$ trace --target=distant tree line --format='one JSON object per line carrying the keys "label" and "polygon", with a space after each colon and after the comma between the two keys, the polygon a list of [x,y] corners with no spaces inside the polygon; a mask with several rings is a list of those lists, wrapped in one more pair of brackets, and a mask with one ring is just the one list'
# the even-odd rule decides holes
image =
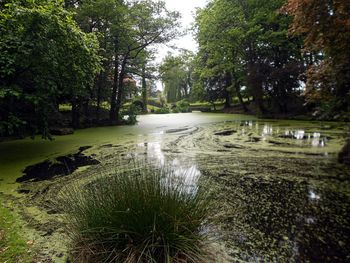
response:
{"label": "distant tree line", "polygon": [[0,136],[41,133],[45,137],[49,137],[50,119],[57,113],[60,104],[67,103],[72,106],[71,117],[71,126],[79,129],[82,115],[94,108],[94,121],[99,124],[102,103],[107,101],[109,106],[109,123],[115,124],[121,121],[121,108],[127,92],[124,78],[138,75],[143,81],[143,99],[147,100],[147,91],[146,82],[153,70],[149,62],[153,59],[151,45],[164,43],[178,35],[177,25],[178,13],[167,11],[164,1],[83,0],[69,0],[65,1],[43,0],[6,0],[0,2]]}

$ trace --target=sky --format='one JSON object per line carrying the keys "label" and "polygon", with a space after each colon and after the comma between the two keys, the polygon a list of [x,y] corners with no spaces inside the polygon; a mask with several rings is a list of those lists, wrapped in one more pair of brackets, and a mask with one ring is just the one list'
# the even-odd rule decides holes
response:
{"label": "sky", "polygon": [[[181,14],[181,19],[182,29],[186,29],[191,27],[191,25],[194,21],[194,17],[195,11],[197,7],[204,7],[208,0],[165,0],[166,4],[168,10],[175,11],[179,11]],[[168,43],[179,48],[184,48],[192,51],[196,51],[197,47],[196,42],[190,32],[188,34]],[[165,56],[168,52],[176,52],[165,45],[160,45],[158,49],[157,61],[161,61]]]}
{"label": "sky", "polygon": [[[203,7],[207,4],[207,0],[165,0],[166,4],[168,10],[175,11],[179,11],[182,17],[181,18],[182,29],[186,29],[191,27],[191,25],[194,21],[194,17],[195,11],[197,7]],[[189,31],[188,34],[170,42],[168,46],[174,46],[178,48],[191,50],[192,51],[197,51],[197,45],[195,40]],[[156,63],[160,63],[165,56],[166,56],[168,52],[177,53],[175,51],[165,45],[160,45],[162,46],[158,46],[158,50],[156,58]],[[161,90],[160,84],[161,83],[157,83],[157,87]]]}

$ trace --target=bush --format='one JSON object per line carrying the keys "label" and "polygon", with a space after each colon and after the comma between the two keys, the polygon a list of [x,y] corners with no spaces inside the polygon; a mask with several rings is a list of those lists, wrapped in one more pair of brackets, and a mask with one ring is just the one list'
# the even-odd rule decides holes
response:
{"label": "bush", "polygon": [[177,112],[185,113],[190,111],[190,105],[188,101],[186,100],[181,100],[176,103],[176,108],[174,110]]}
{"label": "bush", "polygon": [[128,109],[121,112],[121,114],[122,118],[125,123],[125,124],[129,125],[133,125],[137,123],[137,116],[139,113],[139,108],[133,104],[130,104],[129,108]]}
{"label": "bush", "polygon": [[170,113],[170,112],[169,108],[163,107],[164,108],[155,109],[154,113],[157,114],[166,114]]}
{"label": "bush", "polygon": [[135,165],[132,169],[99,178],[84,186],[70,186],[62,202],[64,210],[67,214],[68,232],[72,240],[72,254],[74,262],[138,262],[142,263],[151,262],[163,263],[178,262],[208,262],[208,254],[205,253],[203,223],[207,215],[208,207],[207,197],[204,190],[196,184],[188,184],[188,179],[191,175],[186,175],[187,185],[184,177],[180,177],[171,170],[165,167],[158,168],[146,166],[139,166]]}
{"label": "bush", "polygon": [[148,105],[154,106],[158,108],[164,107],[163,106],[159,99],[157,98],[150,98],[149,96],[148,101]]}
{"label": "bush", "polygon": [[144,106],[143,102],[139,100],[135,100],[132,102],[133,106],[134,104],[136,108],[137,106],[138,111],[141,112],[143,110]]}

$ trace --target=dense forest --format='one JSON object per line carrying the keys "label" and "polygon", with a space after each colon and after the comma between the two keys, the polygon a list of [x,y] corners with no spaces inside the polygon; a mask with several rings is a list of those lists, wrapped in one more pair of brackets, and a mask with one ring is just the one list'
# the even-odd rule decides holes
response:
{"label": "dense forest", "polygon": [[[349,120],[350,51],[348,47],[350,40],[350,3],[345,0],[328,1],[282,0],[265,1],[217,0],[209,1],[206,7],[197,10],[193,31],[199,46],[197,54],[185,50],[167,56],[159,66],[154,63],[155,45],[164,44],[182,34],[179,29],[179,13],[168,10],[163,1],[127,1],[117,0],[53,1],[45,0],[35,1],[14,0],[0,2],[0,136],[39,134],[49,138],[52,127],[63,126],[76,128],[121,123],[125,120],[124,115],[136,113],[136,109],[124,107],[126,102],[137,101],[141,111],[146,112],[149,100],[162,108],[172,107],[166,105],[181,101],[186,105],[190,103],[207,102],[211,104],[222,102],[227,110],[234,104],[240,104],[241,110],[264,116],[304,116],[332,120]],[[157,79],[163,83],[164,89],[163,94],[155,94],[154,83]],[[70,105],[70,117],[62,117],[60,110],[61,105]]]}

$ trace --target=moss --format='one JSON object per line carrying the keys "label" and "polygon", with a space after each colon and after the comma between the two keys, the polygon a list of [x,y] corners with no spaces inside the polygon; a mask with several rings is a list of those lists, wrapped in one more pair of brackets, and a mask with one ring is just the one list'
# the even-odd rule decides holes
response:
{"label": "moss", "polygon": [[19,222],[19,218],[15,213],[4,207],[2,198],[0,196],[0,262],[31,262],[33,258],[33,252],[31,246],[32,242],[24,239],[23,232],[23,228]]}

